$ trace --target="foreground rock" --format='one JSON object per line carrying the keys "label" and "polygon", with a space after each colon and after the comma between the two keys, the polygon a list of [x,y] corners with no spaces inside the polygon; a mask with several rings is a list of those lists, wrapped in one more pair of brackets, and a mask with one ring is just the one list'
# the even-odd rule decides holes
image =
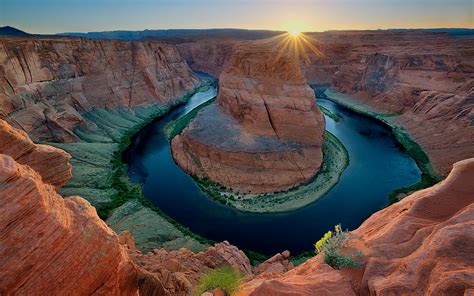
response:
{"label": "foreground rock", "polygon": [[315,175],[322,162],[322,146],[324,126],[324,118],[316,106],[314,93],[304,79],[297,64],[288,56],[262,45],[253,45],[237,49],[226,69],[219,78],[219,91],[216,106],[211,106],[200,112],[184,131],[172,141],[173,156],[178,164],[191,174],[202,178],[206,176],[223,185],[241,193],[249,193],[270,192],[285,189],[307,181]]}
{"label": "foreground rock", "polygon": [[95,108],[116,109],[120,107],[125,108],[156,103],[168,104],[174,102],[198,85],[199,80],[191,71],[174,46],[151,42],[127,42],[107,40],[93,40],[63,37],[49,38],[0,38],[0,71],[2,78],[0,82],[0,116],[14,126],[23,130],[35,141],[70,142],[77,139],[74,130],[77,126],[83,126],[87,123],[82,114]]}
{"label": "foreground rock", "polygon": [[1,142],[0,149],[0,153],[8,155],[15,159],[18,163],[29,166],[39,173],[44,182],[55,186],[58,188],[62,187],[71,177],[71,172],[72,168],[69,162],[71,156],[62,150],[46,145],[35,145],[25,133],[12,127],[5,121],[0,119],[0,136]]}
{"label": "foreground rock", "polygon": [[[161,249],[145,255],[136,250],[135,241],[129,232],[124,232],[119,236],[98,217],[95,209],[85,200],[78,196],[64,198],[56,192],[60,186],[49,172],[61,172],[65,169],[70,175],[70,166],[67,162],[68,154],[59,149],[44,145],[36,145],[22,132],[11,127],[5,121],[0,121],[0,262],[0,295],[190,295],[194,286],[203,273],[223,265],[228,265],[247,275],[252,273],[249,261],[243,252],[226,242],[218,244],[199,253],[194,253],[186,249],[170,252]],[[37,150],[49,149],[48,159]],[[19,163],[25,159],[30,160]]]}
{"label": "foreground rock", "polygon": [[457,163],[446,180],[430,188],[416,192],[397,203],[373,215],[352,233],[354,237],[349,247],[356,247],[364,252],[365,262],[360,270],[335,270],[323,263],[321,257],[317,256],[287,273],[263,273],[243,285],[238,295],[412,295],[467,295],[474,292],[474,185],[474,159],[469,159]]}
{"label": "foreground rock", "polygon": [[234,246],[225,241],[208,248],[201,252],[195,253],[187,249],[183,248],[179,250],[170,252],[163,249],[155,249],[154,251],[144,254],[131,250],[130,252],[131,256],[137,265],[156,276],[163,284],[166,290],[173,295],[193,295],[194,289],[202,275],[212,270],[225,265],[232,267],[244,276],[250,276],[252,272],[249,260],[244,253]]}

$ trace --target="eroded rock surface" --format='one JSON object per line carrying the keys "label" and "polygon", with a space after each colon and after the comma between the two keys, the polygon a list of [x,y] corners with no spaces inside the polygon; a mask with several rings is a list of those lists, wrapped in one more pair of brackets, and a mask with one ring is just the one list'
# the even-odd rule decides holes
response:
{"label": "eroded rock surface", "polygon": [[219,91],[216,106],[211,106],[200,112],[184,131],[172,141],[173,156],[178,164],[192,174],[202,178],[206,176],[219,183],[242,193],[269,192],[288,188],[306,181],[315,175],[322,163],[322,146],[324,126],[324,118],[315,104],[315,95],[301,74],[298,64],[287,55],[260,44],[238,48],[219,80]]}
{"label": "eroded rock surface", "polygon": [[474,292],[474,185],[474,159],[468,159],[455,164],[447,179],[430,188],[416,192],[397,203],[374,214],[356,230],[352,232],[353,238],[349,246],[358,248],[364,252],[365,258],[362,268],[355,270],[334,270],[322,262],[321,256],[316,256],[305,263],[285,273],[263,273],[243,285],[239,295],[399,295],[467,295]]}
{"label": "eroded rock surface", "polygon": [[180,53],[191,68],[196,69],[214,76],[214,77],[218,77],[225,68],[228,61],[229,61],[235,50],[235,45],[239,43],[237,41],[227,40],[225,42],[217,40],[197,40],[193,42],[178,44],[177,47]]}
{"label": "eroded rock surface", "polygon": [[[185,248],[176,251],[168,251],[157,249],[147,255],[137,251],[134,239],[128,231],[122,232],[119,236],[98,217],[95,209],[89,202],[78,196],[64,198],[57,193],[60,185],[50,172],[60,172],[65,169],[70,173],[67,154],[62,150],[45,145],[34,145],[24,132],[13,128],[4,121],[0,121],[0,226],[0,295],[7,295],[191,295],[199,277],[208,271],[226,264],[248,276],[252,272],[249,260],[242,251],[226,242],[217,244],[197,254]],[[48,159],[36,150],[49,149]]]}
{"label": "eroded rock surface", "polygon": [[71,156],[62,150],[46,145],[38,145],[33,143],[26,133],[12,127],[6,122],[0,119],[0,153],[8,155],[21,164],[29,166],[39,173],[44,182],[56,186],[59,190],[71,177],[72,166],[69,163]]}
{"label": "eroded rock surface", "polygon": [[198,253],[194,253],[189,250],[184,248],[174,251],[167,251],[164,249],[156,249],[146,254],[142,254],[133,250],[129,253],[137,265],[156,276],[164,285],[165,289],[173,295],[193,295],[195,286],[202,275],[212,270],[222,266],[230,266],[241,273],[244,276],[250,276],[252,272],[249,260],[243,252],[237,248],[224,241],[208,248],[203,251]]}
{"label": "eroded rock surface", "polygon": [[75,140],[74,128],[86,122],[81,114],[94,108],[102,108],[115,109],[119,107],[125,108],[156,103],[172,103],[197,86],[198,81],[174,46],[151,42],[127,42],[107,40],[94,40],[75,38],[57,37],[53,38],[26,39],[20,38],[0,38],[0,116],[14,126],[23,129],[35,141],[70,142]]}
{"label": "eroded rock surface", "polygon": [[41,294],[58,295],[64,293],[108,295],[131,295],[138,291],[134,275],[136,269],[129,259],[125,250],[121,246],[115,233],[98,217],[94,208],[86,201],[80,197],[62,198],[53,186],[43,183],[41,176],[28,166],[20,164],[8,155],[0,154],[0,161],[0,230],[1,235],[0,246],[0,262],[2,266],[0,280],[0,291],[2,295],[21,294],[26,295]]}

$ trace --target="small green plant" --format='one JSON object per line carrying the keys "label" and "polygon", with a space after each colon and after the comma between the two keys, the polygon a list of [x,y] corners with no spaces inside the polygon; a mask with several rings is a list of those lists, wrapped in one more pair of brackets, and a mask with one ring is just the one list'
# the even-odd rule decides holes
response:
{"label": "small green plant", "polygon": [[242,278],[242,275],[231,267],[227,266],[223,266],[207,273],[203,275],[200,279],[196,289],[196,294],[200,295],[205,292],[211,290],[215,288],[220,288],[228,295],[230,295],[237,290]]}
{"label": "small green plant", "polygon": [[330,265],[333,269],[348,268],[359,268],[360,264],[356,261],[356,257],[361,257],[362,255],[360,251],[357,251],[355,255],[351,254],[345,255],[341,253],[341,250],[347,246],[348,238],[347,232],[343,231],[340,224],[335,226],[335,232],[329,231],[319,240],[315,243],[316,253],[322,255],[326,264]]}

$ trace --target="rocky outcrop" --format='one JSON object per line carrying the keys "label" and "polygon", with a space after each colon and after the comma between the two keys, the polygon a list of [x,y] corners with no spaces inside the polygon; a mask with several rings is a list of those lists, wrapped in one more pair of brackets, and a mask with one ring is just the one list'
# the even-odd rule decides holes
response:
{"label": "rocky outcrop", "polygon": [[198,85],[198,81],[174,46],[151,42],[127,42],[107,40],[94,40],[75,38],[51,38],[31,39],[13,38],[0,40],[0,116],[14,126],[26,131],[36,141],[70,142],[76,139],[73,128],[86,124],[82,114],[94,108],[106,108],[110,109],[125,108],[156,103],[171,104]]}
{"label": "rocky outcrop", "polygon": [[336,270],[323,263],[319,255],[285,273],[263,273],[243,285],[238,295],[390,295],[398,294],[409,295],[467,295],[474,291],[474,190],[474,159],[468,159],[455,164],[447,179],[432,187],[416,192],[397,203],[374,214],[352,233],[352,239],[349,245],[363,251],[365,258],[362,268],[355,270]]}
{"label": "rocky outcrop", "polygon": [[217,102],[222,109],[236,119],[248,131],[257,135],[275,137],[280,140],[289,140],[308,145],[321,146],[324,128],[324,119],[319,109],[316,105],[314,92],[307,83],[300,70],[296,61],[280,52],[274,52],[271,48],[256,46],[245,46],[245,50],[240,49],[231,59],[227,68],[219,77],[219,90]]}
{"label": "rocky outcrop", "polygon": [[7,154],[20,164],[27,165],[39,173],[43,182],[50,184],[59,189],[71,178],[72,167],[69,163],[71,156],[62,150],[46,145],[38,145],[33,143],[26,133],[12,127],[6,122],[0,119],[0,154]]}
{"label": "rocky outcrop", "polygon": [[58,295],[64,293],[108,295],[131,295],[138,290],[133,277],[134,266],[128,259],[128,255],[119,243],[118,238],[106,224],[98,218],[94,208],[86,201],[80,197],[62,198],[51,185],[43,183],[40,175],[28,166],[20,164],[8,155],[0,154],[0,197],[0,231],[1,235],[0,252],[0,262],[2,266],[0,281],[0,291],[2,295],[31,294],[41,294]]}
{"label": "rocky outcrop", "polygon": [[[252,274],[251,267],[248,259],[242,251],[226,242],[220,243],[199,253],[194,253],[187,249],[169,252],[159,248],[150,253],[143,254],[136,250],[134,238],[126,231],[118,235],[98,217],[95,209],[85,200],[78,196],[64,198],[56,192],[64,181],[68,180],[55,179],[51,172],[57,172],[60,176],[65,169],[70,174],[69,155],[62,150],[45,145],[35,145],[23,132],[13,128],[4,121],[0,121],[0,225],[0,295],[9,295],[188,295],[193,292],[193,288],[203,273],[226,264],[246,275]],[[45,157],[43,150],[49,150]]]}
{"label": "rocky outcrop", "polygon": [[[300,41],[303,54],[302,70],[309,83],[327,84],[336,89],[355,97],[352,103],[364,105],[379,112],[400,115],[391,117],[395,124],[405,128],[409,133],[426,151],[437,170],[444,175],[448,174],[454,162],[473,156],[474,146],[473,110],[474,64],[474,37],[455,37],[444,34],[423,33],[417,32],[358,31],[347,32],[336,32],[314,33],[306,36],[304,41]],[[219,53],[214,47],[227,48],[234,44],[224,39],[217,44],[202,40],[193,45],[200,50],[190,50],[191,46],[186,44],[178,45],[180,49],[187,48],[185,58],[194,69],[206,71],[211,67],[215,76],[221,74],[224,65],[228,64],[228,59],[219,59],[213,55]],[[277,38],[267,40],[280,48],[285,47],[292,51],[291,46]]]}
{"label": "rocky outcrop", "polygon": [[187,171],[198,177],[207,177],[225,186],[242,193],[270,192],[288,188],[307,181],[315,175],[322,163],[322,146],[324,126],[324,118],[315,104],[315,95],[302,76],[297,63],[287,55],[260,44],[238,48],[229,63],[225,72],[220,75],[217,106],[211,106],[200,112],[184,131],[172,141],[173,156],[178,164]]}
{"label": "rocky outcrop", "polygon": [[232,267],[244,276],[248,276],[252,274],[251,266],[248,259],[242,251],[235,247],[224,241],[206,249],[198,253],[194,253],[187,249],[183,248],[179,250],[170,252],[163,249],[157,249],[146,254],[142,254],[136,251],[131,251],[131,255],[136,264],[157,277],[164,285],[165,289],[173,295],[192,295],[200,277],[211,270],[225,265]]}
{"label": "rocky outcrop", "polygon": [[281,273],[286,272],[294,267],[293,263],[289,261],[290,257],[290,252],[287,250],[283,252],[275,254],[275,255],[261,263],[254,269],[254,274],[258,275],[264,273]]}
{"label": "rocky outcrop", "polygon": [[97,216],[96,211],[87,201],[79,196],[64,198],[56,192],[71,176],[71,167],[68,162],[70,156],[62,150],[45,145],[34,145],[24,132],[15,129],[0,119],[0,263],[2,267],[0,271],[0,295],[36,295],[40,294],[57,295],[71,293],[77,295],[132,295],[138,293],[140,280],[157,281],[140,271],[130,260],[124,247],[120,244],[118,236]]}

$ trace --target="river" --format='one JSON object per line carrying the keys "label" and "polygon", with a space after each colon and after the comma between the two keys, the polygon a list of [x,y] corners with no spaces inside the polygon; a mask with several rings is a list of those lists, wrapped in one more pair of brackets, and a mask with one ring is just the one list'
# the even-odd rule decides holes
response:
{"label": "river", "polygon": [[132,143],[124,153],[124,159],[128,164],[128,171],[131,182],[142,183],[144,195],[157,207],[179,223],[205,238],[217,241],[227,240],[241,249],[255,251],[269,255],[288,249],[294,254],[313,249],[313,245],[328,229],[332,229],[335,224],[341,223],[344,229],[355,229],[368,217],[388,204],[387,195],[394,189],[417,182],[420,178],[421,173],[413,159],[400,149],[389,128],[375,119],[354,112],[327,99],[317,99],[318,104],[325,107],[341,118],[337,122],[326,116],[326,129],[338,137],[348,150],[350,163],[337,184],[319,200],[303,208],[290,212],[283,213],[261,214],[242,212],[222,205],[210,199],[202,192],[193,179],[174,163],[167,139],[162,130],[171,121],[185,114],[197,106],[214,97],[216,92],[214,87],[207,91],[195,94],[186,104],[178,107],[144,128],[132,138]]}

